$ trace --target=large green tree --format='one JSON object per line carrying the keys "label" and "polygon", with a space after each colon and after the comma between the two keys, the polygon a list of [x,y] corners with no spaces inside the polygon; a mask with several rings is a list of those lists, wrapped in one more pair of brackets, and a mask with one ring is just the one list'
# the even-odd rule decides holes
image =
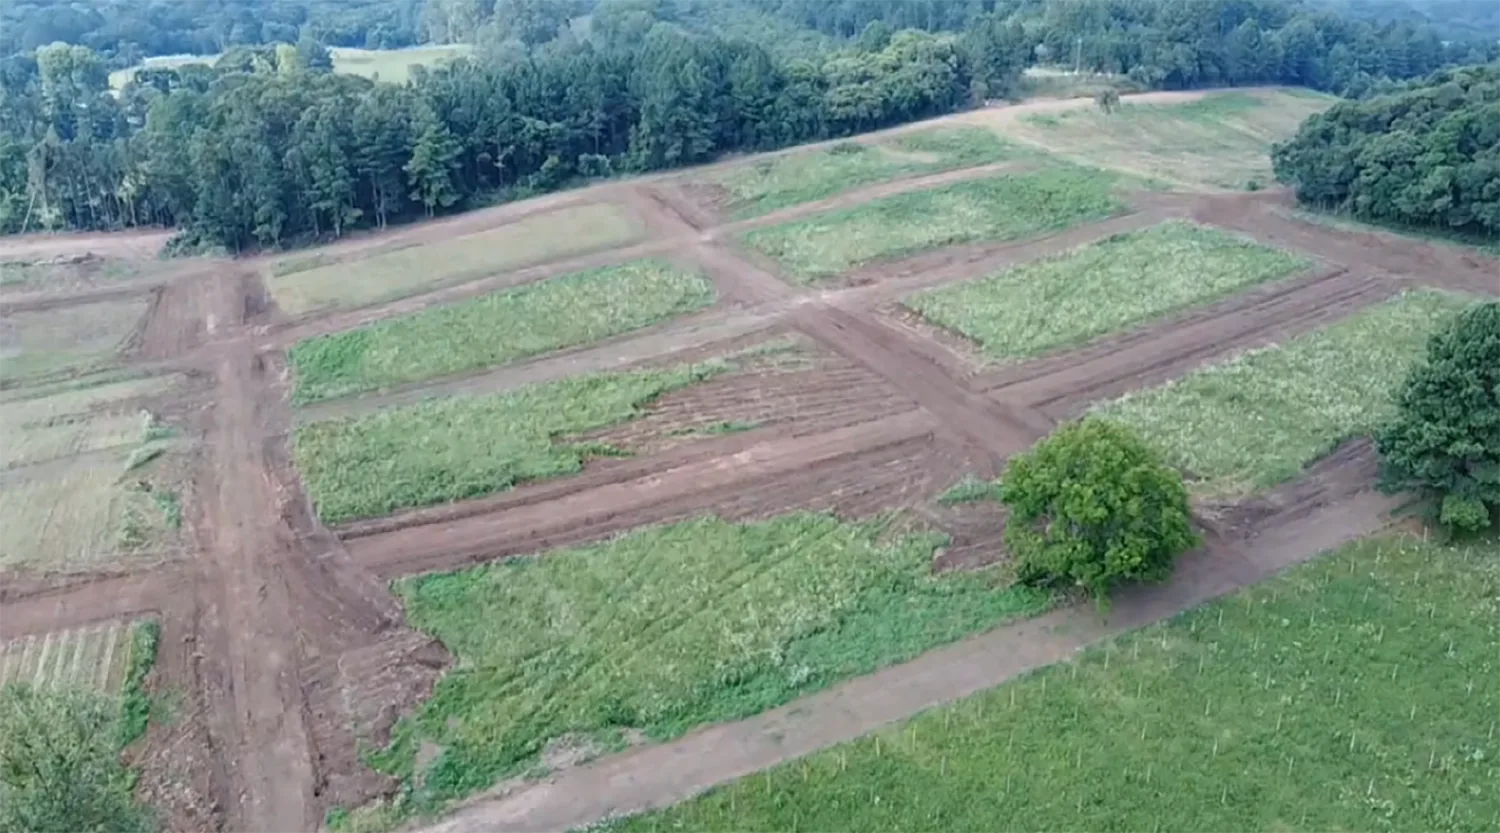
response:
{"label": "large green tree", "polygon": [[1500,506],[1500,302],[1489,302],[1466,309],[1449,326],[1430,337],[1425,361],[1413,369],[1398,394],[1398,416],[1376,436],[1383,463],[1383,483],[1391,490],[1413,490],[1429,500],[1441,525],[1455,532],[1475,532],[1489,527]]}
{"label": "large green tree", "polygon": [[1191,522],[1187,491],[1179,473],[1166,464],[1131,430],[1095,417],[1063,425],[1028,452],[1011,459],[1001,480],[1000,499],[1011,509],[1004,537],[1019,580],[1029,584],[1083,588],[1103,604],[1110,589],[1124,581],[1161,579],[1169,575],[1175,558],[1200,542]]}

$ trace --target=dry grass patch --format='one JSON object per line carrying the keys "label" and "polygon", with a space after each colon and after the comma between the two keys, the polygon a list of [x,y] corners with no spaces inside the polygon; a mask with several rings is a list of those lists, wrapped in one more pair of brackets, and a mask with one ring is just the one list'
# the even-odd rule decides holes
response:
{"label": "dry grass patch", "polygon": [[136,329],[149,307],[149,301],[142,299],[96,302],[36,311],[14,313],[0,321],[0,383],[15,381],[63,372],[76,372],[100,368],[111,364]]}
{"label": "dry grass patch", "polygon": [[359,306],[400,297],[439,287],[603,248],[623,245],[643,238],[643,226],[616,204],[599,203],[555,210],[530,216],[494,229],[463,236],[443,242],[398,249],[347,262],[323,264],[316,255],[303,254],[286,258],[282,267],[273,266],[267,283],[273,297],[282,310],[294,316],[316,310]]}

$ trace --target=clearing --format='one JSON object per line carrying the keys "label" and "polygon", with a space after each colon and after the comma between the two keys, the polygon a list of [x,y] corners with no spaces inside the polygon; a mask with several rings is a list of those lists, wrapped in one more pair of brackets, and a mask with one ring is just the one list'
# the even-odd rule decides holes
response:
{"label": "clearing", "polygon": [[1429,334],[1470,301],[1469,297],[1432,290],[1415,290],[1281,345],[1248,351],[1229,361],[1196,371],[1181,380],[1095,407],[1096,414],[1131,426],[1187,473],[1195,491],[1206,496],[1235,497],[1288,480],[1347,438],[1369,433],[1393,412],[1393,395],[1411,365],[1422,358]]}
{"label": "clearing", "polygon": [[862,738],[731,784],[667,810],[608,824],[615,831],[738,830],[916,831],[1054,829],[1121,830],[1493,830],[1500,815],[1493,754],[1500,690],[1491,684],[1500,632],[1500,546],[1447,547],[1396,537],[1360,541],[1263,584],[1095,647],[1074,659]]}
{"label": "clearing", "polygon": [[300,342],[288,354],[297,375],[293,403],[302,404],[504,363],[614,336],[712,305],[717,295],[709,280],[662,261],[646,260],[549,279],[451,305],[443,306]]}
{"label": "clearing", "polygon": [[[429,44],[410,48],[376,50],[346,47],[329,48],[335,73],[359,75],[377,80],[400,84],[409,80],[412,66],[438,66],[469,54],[473,50],[470,44],[454,44],[444,45]],[[212,65],[220,55],[174,55],[149,57],[134,66],[109,73],[109,86],[115,90],[123,89],[141,69],[173,69],[192,64]]]}
{"label": "clearing", "polygon": [[1250,240],[1204,227],[1175,222],[1138,232],[1117,235],[1063,254],[1021,265],[996,275],[923,292],[903,302],[930,322],[975,340],[986,360],[1003,360],[1025,358],[1131,327],[1188,307],[1213,301],[1256,284],[1286,276],[1311,265],[1306,258],[1255,244]]}
{"label": "clearing", "polygon": [[137,330],[150,305],[146,298],[128,300],[92,302],[54,308],[15,312],[0,320],[0,384],[53,375],[101,369],[114,363],[119,352]]}
{"label": "clearing", "polygon": [[1273,184],[1269,155],[1272,143],[1292,136],[1303,119],[1328,107],[1337,99],[1303,90],[1266,89],[1190,95],[1157,94],[1141,104],[1127,99],[1109,115],[1087,102],[1062,102],[1030,108],[1000,108],[976,112],[971,120],[993,125],[1002,135],[1079,162],[1195,188],[1255,189]]}
{"label": "clearing", "polygon": [[933,128],[899,135],[880,142],[845,141],[817,150],[776,155],[734,167],[711,179],[686,184],[688,192],[708,191],[707,203],[723,205],[723,212],[733,219],[746,219],[797,204],[822,199],[868,185],[905,177],[976,166],[1026,155],[1030,152],[1002,141],[994,132],[983,128],[962,126],[949,128]]}
{"label": "clearing", "polygon": [[313,311],[366,305],[571,255],[620,246],[640,239],[644,233],[641,221],[610,203],[596,203],[534,214],[496,228],[435,243],[400,248],[346,262],[324,263],[319,256],[299,255],[286,257],[274,264],[266,284],[279,308],[291,316]]}
{"label": "clearing", "polygon": [[813,284],[830,280],[858,265],[955,244],[991,240],[1005,240],[1065,228],[1085,221],[1103,219],[1124,208],[1113,192],[1118,178],[1105,172],[1069,167],[1059,167],[969,181],[935,189],[901,194],[802,220],[747,232],[741,239],[747,246],[779,261],[785,273],[797,283]]}
{"label": "clearing", "polygon": [[852,675],[864,673],[1005,620],[1038,612],[1051,603],[1046,594],[1009,586],[997,570],[931,576],[931,559],[943,536],[912,529],[898,516],[847,524],[827,514],[795,513],[740,525],[709,517],[633,531],[606,542],[445,574],[430,574],[397,583],[413,625],[442,640],[456,655],[459,670],[441,679],[431,699],[397,727],[391,747],[375,755],[376,764],[415,785],[414,807],[428,812],[538,762],[538,752],[558,742],[588,742],[600,750],[620,743],[624,729],[657,739],[679,735],[696,725],[754,714]]}

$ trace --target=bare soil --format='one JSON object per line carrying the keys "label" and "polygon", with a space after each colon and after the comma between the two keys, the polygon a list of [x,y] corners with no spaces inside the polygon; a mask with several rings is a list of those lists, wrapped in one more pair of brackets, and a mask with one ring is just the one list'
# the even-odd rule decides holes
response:
{"label": "bare soil", "polygon": [[[834,290],[798,288],[733,249],[732,236],[745,228],[990,171],[978,169],[886,184],[732,225],[675,175],[602,185],[343,242],[329,256],[445,239],[580,201],[608,199],[634,207],[653,236],[643,243],[514,271],[396,301],[292,321],[280,317],[265,297],[263,261],[222,262],[131,293],[154,292],[150,314],[123,359],[131,369],[173,369],[197,375],[171,414],[191,439],[193,501],[185,507],[192,556],[151,572],[9,577],[0,590],[0,639],[109,619],[153,615],[163,620],[162,653],[150,685],[179,699],[178,721],[153,728],[132,755],[143,768],[141,793],[162,810],[170,830],[303,830],[317,828],[329,806],[358,804],[395,786],[360,763],[359,750],[385,741],[396,719],[427,694],[451,660],[442,646],[410,628],[384,582],[393,577],[587,542],[634,527],[711,512],[742,520],[794,509],[822,509],[853,517],[888,509],[910,509],[953,538],[935,566],[961,570],[1002,559],[1002,515],[994,506],[935,507],[931,500],[967,471],[990,477],[1014,454],[1093,401],[1167,380],[1228,353],[1316,327],[1417,284],[1500,295],[1500,264],[1476,253],[1306,223],[1286,215],[1278,194],[1138,195],[1123,216],[1038,239],[958,247],[864,267]],[[284,350],[301,338],[572,271],[650,255],[667,256],[702,267],[725,297],[716,309],[622,337],[500,368],[306,409],[297,419],[320,418],[450,393],[496,390],[590,370],[692,360],[793,333],[811,356],[781,366],[773,361],[662,397],[643,419],[589,437],[635,450],[634,457],[593,461],[577,476],[521,485],[503,494],[328,529],[317,522],[286,451],[292,424]],[[1167,585],[1126,596],[1106,624],[1089,611],[1069,610],[991,632],[758,717],[600,759],[462,811],[443,830],[559,829],[674,799],[991,685],[1104,636],[1221,594],[1382,524],[1391,502],[1372,493],[1374,459],[1367,445],[1353,442],[1289,485],[1235,504],[1197,507],[1210,543]],[[1172,217],[1188,217],[1321,258],[1318,270],[1124,334],[1024,363],[993,367],[896,314],[893,302],[914,289],[970,277]],[[0,256],[62,251],[137,252],[161,243],[158,235],[7,239]],[[0,313],[87,302],[101,289],[0,302]],[[999,110],[954,118],[982,122]]]}

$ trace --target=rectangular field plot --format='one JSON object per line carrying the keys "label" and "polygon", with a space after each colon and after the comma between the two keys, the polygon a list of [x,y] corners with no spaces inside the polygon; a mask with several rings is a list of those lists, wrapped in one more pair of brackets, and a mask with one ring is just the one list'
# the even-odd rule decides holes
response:
{"label": "rectangular field plot", "polygon": [[377,254],[357,260],[323,265],[316,255],[289,256],[280,267],[273,267],[267,284],[274,299],[284,312],[295,315],[321,309],[360,306],[584,252],[639,241],[645,232],[639,223],[616,205],[600,203],[555,210],[533,215],[491,230],[461,236],[445,242],[420,245]]}
{"label": "rectangular field plot", "polygon": [[1004,240],[1060,229],[1088,220],[1101,219],[1119,211],[1123,207],[1113,194],[1114,175],[1067,166],[1013,175],[1004,175],[883,198],[858,207],[825,213],[812,218],[748,232],[742,239],[746,245],[777,260],[788,277],[805,284],[828,280],[862,264],[949,245],[988,240]]}
{"label": "rectangular field plot", "polygon": [[1252,285],[1286,276],[1310,265],[1305,259],[1229,234],[1185,223],[1174,222],[1139,232],[1119,235],[1051,258],[1023,265],[993,276],[919,293],[904,302],[931,322],[973,339],[986,359],[1003,360],[1030,357],[1058,347],[1072,345],[1228,295]]}
{"label": "rectangular field plot", "polygon": [[378,322],[367,326],[302,341],[289,352],[297,376],[293,401],[300,404],[490,366],[619,334],[711,305],[716,297],[712,284],[704,278],[658,261],[637,262],[559,277],[455,304]]}
{"label": "rectangular field plot", "polygon": [[126,622],[112,621],[62,631],[30,636],[0,643],[0,684],[23,683],[40,688],[57,689],[80,688],[103,694],[115,694],[121,686],[129,660],[131,628]]}
{"label": "rectangular field plot", "polygon": [[1429,334],[1468,302],[1462,296],[1428,290],[1411,292],[1278,346],[1249,351],[1227,362],[1201,369],[1173,383],[1095,407],[1096,414],[1131,426],[1195,479],[1195,490],[1204,495],[1232,497],[1290,479],[1345,439],[1370,432],[1393,413],[1393,396],[1410,366],[1422,357]]}
{"label": "rectangular field plot", "polygon": [[749,218],[792,205],[830,197],[843,192],[892,179],[980,165],[1020,155],[1022,151],[1001,141],[993,131],[975,127],[931,128],[878,142],[845,141],[824,149],[780,155],[733,168],[711,183],[726,191],[726,212],[735,219]]}
{"label": "rectangular field plot", "polygon": [[0,383],[57,373],[89,370],[109,365],[139,326],[150,304],[145,298],[137,300],[93,302],[43,310],[12,313],[0,322]]}
{"label": "rectangular field plot", "polygon": [[[899,515],[865,522],[842,522],[830,514],[794,513],[738,525],[711,516],[633,531],[606,542],[456,572],[406,579],[396,584],[413,625],[445,642],[458,661],[415,715],[398,722],[390,748],[371,756],[376,767],[404,775],[421,794],[415,804],[458,798],[536,763],[539,751],[551,744],[607,745],[627,727],[657,739],[679,735],[699,724],[758,713],[803,693],[908,657],[1001,621],[1039,612],[1052,602],[1046,593],[1011,587],[1000,570],[932,575],[931,561],[944,536],[915,530]],[[417,750],[434,744],[443,752],[422,764]]]}
{"label": "rectangular field plot", "polygon": [[47,396],[0,402],[0,469],[31,464],[74,454],[142,442],[152,426],[150,414],[128,406],[132,401],[163,395],[182,379],[179,375],[130,380],[71,390]]}
{"label": "rectangular field plot", "polygon": [[127,280],[165,271],[170,265],[164,261],[149,261],[114,258],[90,258],[77,262],[0,261],[0,290],[59,290]]}
{"label": "rectangular field plot", "polygon": [[149,494],[128,484],[133,482],[126,473],[127,454],[123,451],[117,455],[83,457],[62,467],[47,466],[45,471],[24,469],[0,474],[0,542],[0,570],[27,569],[48,572],[70,572],[93,569],[116,558],[150,556],[154,542],[181,522],[181,508],[174,493]]}
{"label": "rectangular field plot", "polygon": [[1218,92],[1185,103],[1147,104],[1124,102],[1109,115],[1090,105],[1007,120],[999,130],[1045,146],[1056,153],[1088,163],[1181,184],[1236,189],[1273,183],[1269,154],[1273,142],[1291,137],[1305,118],[1326,108],[1336,99],[1303,91]]}
{"label": "rectangular field plot", "polygon": [[672,808],[612,822],[601,829],[621,832],[770,830],[931,831],[980,830],[1490,830],[1500,815],[1491,730],[1500,711],[1500,688],[1492,684],[1500,593],[1500,546],[1442,547],[1399,537],[1362,541],[1240,593],[1089,649],[1073,659],[856,740],[730,783]]}

